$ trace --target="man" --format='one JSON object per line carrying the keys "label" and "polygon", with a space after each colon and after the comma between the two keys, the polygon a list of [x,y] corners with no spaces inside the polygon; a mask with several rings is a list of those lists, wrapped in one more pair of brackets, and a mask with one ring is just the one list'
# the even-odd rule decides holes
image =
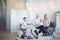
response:
{"label": "man", "polygon": [[34,20],[34,24],[35,28],[39,30],[40,31],[35,30],[36,35],[38,36],[38,33],[39,35],[42,31],[42,33],[46,33],[46,31],[44,29],[44,25],[42,20],[39,20],[38,15],[36,15],[36,19]]}
{"label": "man", "polygon": [[36,15],[36,19],[34,21],[34,26],[36,27],[40,26],[40,21],[38,17],[38,15]]}
{"label": "man", "polygon": [[[34,25],[37,30],[35,30],[36,35],[38,36],[38,34],[42,32],[44,25],[43,27],[43,23],[40,19],[39,21],[38,15],[36,15],[36,19],[34,21]],[[37,31],[38,30],[40,31]]]}
{"label": "man", "polygon": [[38,28],[37,30],[38,26],[40,26],[40,21],[38,17],[38,15],[36,15],[36,17],[33,22],[33,26],[34,25],[36,29],[35,32],[38,37],[38,30],[37,32]]}

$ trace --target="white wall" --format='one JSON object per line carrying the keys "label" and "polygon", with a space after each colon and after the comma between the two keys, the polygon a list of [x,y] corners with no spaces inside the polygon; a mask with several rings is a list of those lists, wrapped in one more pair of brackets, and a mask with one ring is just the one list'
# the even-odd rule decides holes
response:
{"label": "white wall", "polygon": [[34,18],[37,13],[42,20],[45,13],[46,14],[47,14],[51,20],[51,21],[55,22],[55,13],[56,11],[60,11],[60,0],[30,0],[30,8],[31,6],[30,13],[30,17],[32,21],[32,17],[34,20]]}
{"label": "white wall", "polygon": [[[33,21],[34,17],[35,19],[36,14],[38,14],[40,19],[43,19],[44,14],[46,13],[48,15],[51,20],[55,22],[55,13],[56,11],[60,11],[60,0],[27,0],[27,2],[25,3],[29,3],[29,6],[28,7],[24,6],[26,7],[26,11],[25,8],[21,10],[20,8],[16,6],[16,1],[11,1],[13,0],[9,1],[11,0],[7,1],[7,17],[6,15],[7,19],[7,29],[10,29],[12,33],[13,32],[16,32],[17,31],[16,27],[18,27],[20,22],[21,21],[23,16],[27,16],[30,22]],[[19,6],[21,6],[20,4]],[[13,4],[12,5],[12,3],[13,3]],[[26,5],[27,4],[25,4],[25,5]],[[23,7],[22,6],[22,8],[23,8]],[[22,15],[22,13],[23,13],[23,14]],[[20,19],[21,19],[21,20],[20,21]],[[12,31],[12,29],[13,29],[13,30]]]}
{"label": "white wall", "polygon": [[27,17],[27,15],[26,10],[17,10],[11,9],[11,33],[16,32],[17,32],[20,26],[21,21],[22,23],[23,17]]}
{"label": "white wall", "polygon": [[[11,25],[15,24],[14,23],[17,23],[15,21],[12,23],[14,24],[11,24],[11,20],[12,18],[12,22],[13,21],[15,17],[13,18],[14,17],[10,17],[14,14],[15,15],[13,12],[11,15],[11,9],[15,10],[19,9],[17,10],[22,10],[26,9],[26,5],[25,4],[26,0],[18,0],[20,1],[16,0],[7,0],[7,6],[6,11],[7,9],[6,18],[6,29],[10,31],[11,33]],[[12,30],[13,28],[14,28],[13,26]],[[14,25],[14,26],[15,26],[16,25]],[[15,30],[13,30],[13,31],[14,31]]]}

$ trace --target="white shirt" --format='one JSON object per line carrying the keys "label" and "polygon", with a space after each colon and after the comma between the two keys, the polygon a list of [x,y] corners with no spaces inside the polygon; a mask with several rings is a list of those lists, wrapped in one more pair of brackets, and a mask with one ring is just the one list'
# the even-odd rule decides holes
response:
{"label": "white shirt", "polygon": [[22,21],[24,22],[22,22],[22,27],[20,28],[26,29],[28,27],[27,22]]}
{"label": "white shirt", "polygon": [[44,25],[45,28],[47,26],[48,28],[50,24],[50,20],[48,19],[44,19],[44,23],[43,21]]}
{"label": "white shirt", "polygon": [[40,20],[39,19],[35,19],[33,25],[36,27],[40,26]]}

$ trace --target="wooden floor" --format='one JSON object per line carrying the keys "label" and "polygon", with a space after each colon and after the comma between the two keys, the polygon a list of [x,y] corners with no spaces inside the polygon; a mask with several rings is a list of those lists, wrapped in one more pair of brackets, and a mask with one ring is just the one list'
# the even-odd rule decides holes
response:
{"label": "wooden floor", "polygon": [[[17,40],[17,33],[14,33],[12,34],[7,31],[0,31],[0,40]],[[28,39],[28,40],[35,40],[35,39]],[[19,40],[25,40],[25,39],[19,39]],[[37,40],[37,39],[36,40]]]}
{"label": "wooden floor", "polygon": [[7,31],[0,31],[0,40],[16,40],[16,34],[15,33],[11,34]]}
{"label": "wooden floor", "polygon": [[[16,40],[17,38],[17,33],[14,33],[12,34],[7,31],[0,31],[0,40]],[[30,39],[26,39],[29,40],[42,40],[46,37],[43,38],[41,37],[38,39],[34,39],[36,38]],[[51,40],[60,40],[60,39],[54,39],[54,38]],[[27,40],[25,39],[18,39],[21,40]],[[48,37],[47,36],[47,38],[48,38]]]}

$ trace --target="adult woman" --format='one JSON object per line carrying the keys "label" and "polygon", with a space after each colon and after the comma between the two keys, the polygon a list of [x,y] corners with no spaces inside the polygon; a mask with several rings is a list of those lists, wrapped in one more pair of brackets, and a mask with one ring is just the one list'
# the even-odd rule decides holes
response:
{"label": "adult woman", "polygon": [[48,29],[50,24],[50,20],[46,14],[44,16],[43,25],[44,23],[44,28],[46,32],[45,36],[46,35],[48,35],[48,30],[46,29]]}

